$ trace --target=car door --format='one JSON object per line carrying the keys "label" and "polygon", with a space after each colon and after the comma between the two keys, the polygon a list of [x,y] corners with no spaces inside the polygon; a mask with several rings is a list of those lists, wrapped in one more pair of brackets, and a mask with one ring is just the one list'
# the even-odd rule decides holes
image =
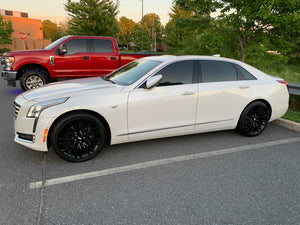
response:
{"label": "car door", "polygon": [[197,82],[195,82],[194,62],[190,60],[184,61],[175,62],[165,67],[154,74],[155,75],[161,74],[163,77],[159,85],[151,89],[146,89],[142,86],[131,91],[128,100],[128,127],[129,139],[145,139],[153,137],[160,137],[179,134],[188,133],[194,130],[194,126],[196,114],[196,110],[198,86]]}
{"label": "car door", "polygon": [[92,48],[92,52],[90,54],[90,60],[92,72],[93,76],[97,76],[106,75],[119,68],[119,64],[120,64],[119,60],[118,48],[114,49],[114,46],[112,40],[103,38],[101,39],[90,39],[91,44]]}
{"label": "car door", "polygon": [[252,86],[256,80],[256,78],[239,66],[228,62],[208,60],[201,60],[199,63],[200,78],[199,89],[198,103],[197,107],[196,130],[223,129],[230,129],[234,128],[240,115],[244,108],[249,102]]}
{"label": "car door", "polygon": [[86,39],[72,39],[67,42],[63,44],[67,47],[67,53],[63,55],[59,55],[57,50],[55,58],[54,72],[56,77],[74,77],[87,76],[91,76],[92,71],[90,61],[90,54],[88,46],[88,40]]}

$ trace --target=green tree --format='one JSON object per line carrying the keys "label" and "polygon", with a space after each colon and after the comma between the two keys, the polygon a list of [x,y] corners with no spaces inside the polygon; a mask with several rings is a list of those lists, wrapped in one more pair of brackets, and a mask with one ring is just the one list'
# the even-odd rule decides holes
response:
{"label": "green tree", "polygon": [[[134,38],[133,40],[135,45],[134,48],[135,51],[141,51],[142,35],[142,28],[140,24],[139,24],[137,25],[136,25],[133,36],[134,36]],[[150,32],[147,27],[144,27],[143,30],[143,50],[150,50],[151,48],[151,39]]]}
{"label": "green tree", "polygon": [[53,41],[57,40],[58,39],[63,36],[65,36],[65,32],[55,23],[54,23],[49,20],[44,20],[42,23],[43,30],[43,34],[44,38],[49,38]]}
{"label": "green tree", "polygon": [[113,0],[81,0],[77,1],[67,0],[67,3],[65,5],[65,9],[68,13],[71,18],[69,22],[69,34],[85,35],[104,36],[115,36],[119,31],[119,26],[116,17],[118,13],[119,1],[117,0],[115,4]]}
{"label": "green tree", "polygon": [[1,48],[3,48],[5,44],[12,44],[12,40],[11,37],[14,30],[13,30],[11,21],[10,20],[7,22],[3,21],[3,19],[1,15],[0,16],[0,44]]}
{"label": "green tree", "polygon": [[120,31],[117,35],[118,35],[118,39],[120,44],[125,42],[128,48],[128,45],[133,39],[134,38],[133,35],[136,25],[136,23],[131,19],[129,19],[123,16],[119,19],[119,23]]}
{"label": "green tree", "polygon": [[163,30],[163,26],[161,25],[160,18],[157,14],[153,13],[149,13],[144,16],[143,19],[144,28],[148,29],[150,33],[151,44],[153,49],[156,49],[156,43],[160,43],[162,42]]}
{"label": "green tree", "polygon": [[[256,53],[265,54],[268,49],[278,51],[284,54],[288,52],[294,44],[293,41],[293,37],[299,35],[299,15],[300,5],[299,0],[291,0],[287,1],[275,0],[263,0],[259,1],[247,0],[175,0],[174,2],[179,5],[182,9],[194,12],[194,18],[201,20],[202,19],[206,19],[210,21],[210,23],[206,23],[215,31],[219,31],[226,41],[231,38],[233,44],[238,47],[240,60],[245,61],[246,57],[246,54]],[[212,16],[214,12],[216,16]]]}

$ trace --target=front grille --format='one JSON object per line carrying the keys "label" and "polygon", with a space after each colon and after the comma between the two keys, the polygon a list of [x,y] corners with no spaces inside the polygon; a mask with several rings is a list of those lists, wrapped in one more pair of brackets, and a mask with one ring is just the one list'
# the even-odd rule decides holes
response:
{"label": "front grille", "polygon": [[20,109],[20,105],[15,102],[14,103],[14,116],[17,117]]}

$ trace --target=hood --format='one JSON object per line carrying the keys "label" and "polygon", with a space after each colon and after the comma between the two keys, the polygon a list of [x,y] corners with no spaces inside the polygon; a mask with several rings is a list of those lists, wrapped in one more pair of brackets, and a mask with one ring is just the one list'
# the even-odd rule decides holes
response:
{"label": "hood", "polygon": [[25,50],[15,51],[3,53],[5,54],[2,56],[10,56],[15,55],[30,54],[40,54],[48,51],[50,50],[41,49],[37,49],[39,50]]}
{"label": "hood", "polygon": [[71,80],[53,83],[44,86],[39,88],[33,89],[25,92],[20,95],[29,101],[44,101],[48,99],[52,99],[65,97],[69,97],[82,94],[81,92],[91,90],[99,90],[99,92],[107,93],[114,92],[120,92],[123,88],[123,86],[116,85],[107,81],[106,81],[99,77],[89,78]]}

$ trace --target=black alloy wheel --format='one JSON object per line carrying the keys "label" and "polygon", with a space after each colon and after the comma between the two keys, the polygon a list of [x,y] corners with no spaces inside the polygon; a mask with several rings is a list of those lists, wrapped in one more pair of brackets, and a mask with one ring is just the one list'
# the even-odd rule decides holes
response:
{"label": "black alloy wheel", "polygon": [[80,162],[88,160],[96,156],[100,151],[104,145],[106,141],[106,131],[103,125],[97,118],[92,115],[85,113],[76,113],[68,116],[59,121],[55,126],[51,135],[51,143],[55,151],[59,156],[65,160],[75,162]]}
{"label": "black alloy wheel", "polygon": [[245,108],[240,118],[236,130],[241,134],[245,136],[252,137],[256,136],[262,133],[266,127],[268,122],[270,118],[270,113],[268,108],[265,103],[258,101],[250,104]]}

